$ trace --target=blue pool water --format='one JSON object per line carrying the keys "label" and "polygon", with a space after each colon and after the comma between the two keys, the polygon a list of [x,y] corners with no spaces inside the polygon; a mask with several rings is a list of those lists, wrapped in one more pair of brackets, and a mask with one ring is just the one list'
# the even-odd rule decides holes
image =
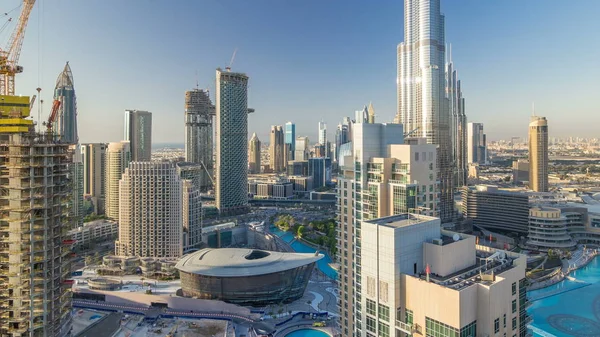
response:
{"label": "blue pool water", "polygon": [[[302,253],[313,253],[317,250],[299,241],[294,241],[294,235],[289,232],[283,232],[273,226],[270,229],[271,232],[279,237],[286,242],[289,243],[291,242],[291,246],[294,251]],[[318,261],[317,266],[321,272],[322,272],[330,278],[336,280],[337,278],[337,271],[329,265],[332,261],[331,257],[325,251],[320,251],[320,253],[324,254],[324,258]]]}
{"label": "blue pool water", "polygon": [[286,337],[328,337],[330,336],[326,333],[318,330],[310,329],[300,329],[302,330],[297,330],[291,333],[286,335]]}
{"label": "blue pool water", "polygon": [[535,300],[527,312],[533,317],[534,336],[545,336],[544,332],[556,336],[576,337],[587,336],[600,336],[600,259],[596,258],[585,267],[570,274],[578,281],[565,280],[551,287],[529,292],[529,297]]}

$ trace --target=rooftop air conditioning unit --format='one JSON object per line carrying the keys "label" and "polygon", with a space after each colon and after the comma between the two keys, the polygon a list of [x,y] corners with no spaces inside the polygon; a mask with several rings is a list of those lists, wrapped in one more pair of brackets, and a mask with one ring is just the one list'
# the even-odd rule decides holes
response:
{"label": "rooftop air conditioning unit", "polygon": [[443,244],[443,240],[440,238],[434,238],[436,239],[432,239],[432,243],[438,245],[442,246]]}

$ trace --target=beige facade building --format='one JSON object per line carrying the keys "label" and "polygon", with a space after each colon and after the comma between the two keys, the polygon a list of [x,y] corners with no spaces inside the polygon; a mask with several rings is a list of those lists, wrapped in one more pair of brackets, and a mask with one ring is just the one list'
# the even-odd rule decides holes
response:
{"label": "beige facade building", "polygon": [[81,144],[80,150],[81,152],[81,158],[83,165],[83,194],[90,197],[95,209],[95,213],[104,213],[105,181],[106,174],[105,159],[107,144],[103,143],[90,143],[86,144]]}
{"label": "beige facade building", "polygon": [[284,140],[284,131],[282,126],[271,126],[270,138],[269,149],[270,163],[271,169],[276,173],[285,172],[286,168],[286,161],[287,157],[285,144]]}
{"label": "beige facade building", "polygon": [[251,174],[259,174],[261,170],[261,142],[254,132],[249,142],[249,172]]}
{"label": "beige facade building", "polygon": [[531,190],[538,192],[548,192],[548,126],[546,117],[532,116],[529,126],[529,185]]}
{"label": "beige facade building", "polygon": [[105,188],[106,193],[104,200],[106,216],[111,219],[118,220],[119,218],[119,183],[125,170],[128,166],[131,159],[130,143],[127,141],[110,143],[107,148],[105,165],[106,169]]}
{"label": "beige facade building", "polygon": [[476,237],[442,230],[439,218],[410,214],[402,214],[377,219],[362,221],[362,274],[359,282],[364,290],[361,305],[362,320],[355,323],[363,328],[356,335],[363,337],[379,336],[383,337],[398,336],[453,336],[457,337],[512,336],[525,337],[530,320],[526,312],[527,307],[525,270],[527,261],[526,256],[476,245]]}
{"label": "beige facade building", "polygon": [[183,184],[172,163],[165,162],[131,162],[123,175],[119,185],[119,238],[115,245],[116,255],[123,256],[149,257],[160,258],[176,258],[181,256],[183,252],[183,227],[182,212]]}
{"label": "beige facade building", "polygon": [[199,248],[202,240],[201,231],[202,233],[202,208],[200,191],[194,184],[192,180],[182,180],[182,211],[183,233],[183,248],[184,252],[191,249]]}

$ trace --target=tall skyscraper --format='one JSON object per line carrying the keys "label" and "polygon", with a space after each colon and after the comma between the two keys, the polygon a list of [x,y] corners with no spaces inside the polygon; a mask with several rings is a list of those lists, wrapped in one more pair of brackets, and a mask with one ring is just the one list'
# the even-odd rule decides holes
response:
{"label": "tall skyscraper", "polygon": [[222,215],[244,213],[248,208],[248,197],[247,193],[248,175],[248,113],[254,111],[248,108],[248,78],[247,74],[231,72],[229,68],[223,72],[219,67],[216,71],[216,149],[217,153],[216,160],[216,194],[215,198],[216,206]]}
{"label": "tall skyscraper", "polygon": [[529,185],[531,190],[538,192],[548,192],[548,125],[545,117],[536,116],[532,116],[529,126]]}
{"label": "tall skyscraper", "polygon": [[125,110],[124,135],[124,140],[129,141],[130,143],[132,161],[150,161],[151,157],[152,133],[152,114],[146,111],[132,110]]}
{"label": "tall skyscraper", "polygon": [[183,251],[186,252],[188,250],[201,247],[202,237],[201,233],[202,229],[202,211],[201,196],[200,192],[191,180],[182,180],[182,212],[183,234]]}
{"label": "tall skyscraper", "polygon": [[285,142],[288,146],[289,156],[289,160],[295,160],[294,156],[295,148],[295,143],[296,137],[295,126],[296,125],[291,122],[287,122],[285,125]]}
{"label": "tall skyscraper", "polygon": [[313,180],[313,188],[319,188],[324,186],[331,181],[332,170],[331,163],[331,159],[327,157],[321,157],[317,158],[308,158],[308,174]]}
{"label": "tall skyscraper", "polygon": [[467,123],[467,160],[469,164],[485,164],[487,160],[487,151],[486,136],[484,133],[484,127],[482,123]]}
{"label": "tall skyscraper", "polygon": [[326,123],[325,123],[322,121],[321,120],[318,124],[318,143],[322,145],[326,145],[327,141],[327,130]]}
{"label": "tall skyscraper", "polygon": [[215,112],[215,108],[210,99],[208,91],[200,89],[196,89],[185,92],[185,158],[187,162],[199,164],[204,167],[200,175],[201,190],[207,190],[212,185],[211,180],[211,176],[213,172],[213,127],[212,123]]}
{"label": "tall skyscraper", "polygon": [[395,122],[402,123],[407,133],[412,132],[412,136],[426,138],[429,143],[438,145],[438,178],[440,182],[440,216],[443,222],[451,220],[454,215],[453,204],[453,169],[451,164],[452,148],[448,103],[445,92],[445,46],[444,17],[440,12],[440,0],[405,0],[404,13],[404,42],[400,43],[397,50],[398,60],[397,86],[398,96],[398,109]]}
{"label": "tall skyscraper", "polygon": [[105,213],[108,218],[118,220],[119,216],[120,199],[119,198],[119,182],[122,178],[122,176],[129,164],[131,160],[130,142],[126,141],[122,141],[120,142],[114,142],[109,144],[106,153],[106,160],[105,195],[104,199],[105,203]]}
{"label": "tall skyscraper", "polygon": [[342,124],[338,124],[336,131],[335,138],[335,145],[333,153],[333,158],[332,159],[337,162],[339,159],[339,154],[341,146],[342,145],[350,141],[349,138],[349,125]]}
{"label": "tall skyscraper", "polygon": [[285,160],[287,156],[285,155],[286,149],[284,139],[284,132],[282,126],[272,126],[270,133],[270,142],[269,146],[270,164],[271,168],[275,173],[285,172],[286,164]]}
{"label": "tall skyscraper", "polygon": [[131,162],[119,182],[119,238],[115,245],[116,255],[123,256],[152,257],[161,257],[177,258],[183,254],[183,223],[182,219],[183,211],[182,192],[183,184],[173,164],[168,162]]}
{"label": "tall skyscraper", "polygon": [[339,228],[340,232],[338,239],[338,261],[341,267],[339,278],[339,288],[342,293],[340,306],[342,336],[363,336],[366,332],[365,317],[361,315],[361,306],[365,285],[358,287],[355,281],[361,279],[362,262],[361,244],[363,239],[360,224],[365,220],[407,212],[428,215],[437,215],[438,209],[436,174],[436,146],[428,143],[424,138],[403,140],[403,126],[398,124],[358,123],[353,126],[354,136],[350,153],[340,153],[341,173],[338,177]]}
{"label": "tall skyscraper", "polygon": [[261,143],[255,132],[252,137],[249,144],[249,173],[256,174],[261,172]]}
{"label": "tall skyscraper", "polygon": [[63,142],[71,144],[70,149],[72,152],[73,162],[69,164],[70,178],[72,182],[73,190],[70,205],[70,215],[74,220],[75,226],[81,226],[83,223],[83,164],[81,158],[81,151],[78,144],[77,119],[77,108],[73,77],[68,61],[63,70],[59,75],[57,79],[54,94],[54,99],[60,102],[57,118],[53,125],[53,134]]}
{"label": "tall skyscraper", "polygon": [[56,120],[53,124],[53,128],[54,134],[60,136],[61,141],[72,144],[78,144],[77,119],[77,108],[73,77],[71,69],[68,62],[67,62],[63,70],[57,79],[54,94],[54,99],[61,102]]}
{"label": "tall skyscraper", "polygon": [[107,144],[103,143],[89,143],[87,144],[81,144],[81,159],[83,163],[83,195],[90,197],[91,201],[94,206],[94,214],[104,214],[105,182],[106,173],[105,166],[105,160]]}
{"label": "tall skyscraper", "polygon": [[68,280],[71,270],[71,239],[67,232],[75,225],[70,217],[72,192],[69,166],[72,162],[72,145],[35,132],[35,126],[30,118],[29,106],[30,97],[12,96],[3,96],[0,111],[0,169],[3,173],[0,182],[0,233],[1,240],[0,249],[0,335],[14,337],[39,336],[70,336],[72,322],[71,291]]}
{"label": "tall skyscraper", "polygon": [[295,147],[295,151],[294,160],[299,161],[308,160],[310,153],[310,149],[309,138],[304,136],[300,136],[296,138]]}
{"label": "tall skyscraper", "polygon": [[451,56],[451,45],[450,47],[449,60],[446,64],[446,91],[449,107],[452,150],[451,162],[454,170],[454,179],[455,187],[461,187],[466,185],[468,173],[467,152],[467,120],[465,112],[465,99],[462,97],[461,82],[458,78],[457,72],[454,68]]}

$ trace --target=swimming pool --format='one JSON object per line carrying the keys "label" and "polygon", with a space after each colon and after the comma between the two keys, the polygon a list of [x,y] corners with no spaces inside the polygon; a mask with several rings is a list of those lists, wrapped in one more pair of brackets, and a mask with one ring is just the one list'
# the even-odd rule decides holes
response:
{"label": "swimming pool", "polygon": [[[273,226],[269,227],[271,232],[279,237],[284,241],[291,244],[290,245],[294,251],[302,253],[313,253],[317,250],[299,241],[298,240],[294,241],[295,238],[293,234],[289,232],[284,232],[280,230]],[[329,265],[333,261],[326,251],[320,251],[320,253],[324,254],[324,258],[317,262],[317,266],[321,272],[322,272],[330,278],[336,280],[337,278],[337,271]]]}
{"label": "swimming pool", "polygon": [[548,336],[548,335],[573,337],[592,336],[600,336],[600,259],[596,258],[585,267],[570,274],[576,281],[566,280],[550,287],[529,292],[528,297],[541,299],[534,301],[528,311],[533,319],[533,332],[535,336]]}
{"label": "swimming pool", "polygon": [[285,336],[287,337],[329,337],[329,334],[326,333],[318,330],[310,329],[300,329],[302,330],[297,330],[290,333]]}

